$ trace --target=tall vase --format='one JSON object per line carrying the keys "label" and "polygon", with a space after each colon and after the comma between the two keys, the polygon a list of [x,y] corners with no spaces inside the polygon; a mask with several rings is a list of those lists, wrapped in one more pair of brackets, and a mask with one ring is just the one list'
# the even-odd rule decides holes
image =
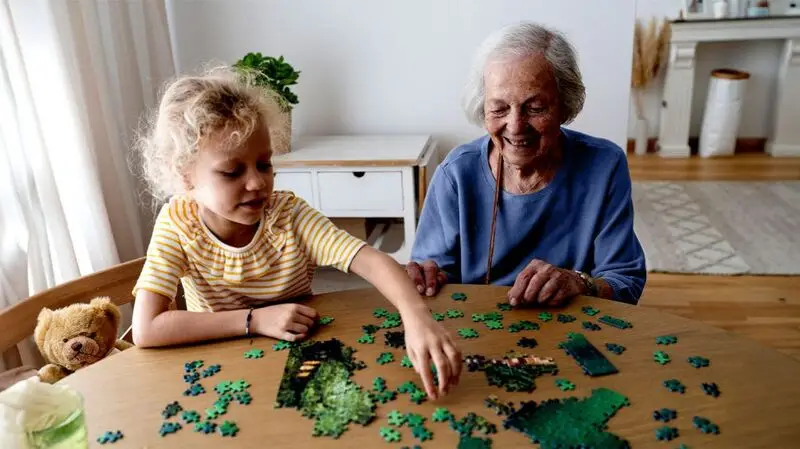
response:
{"label": "tall vase", "polygon": [[644,155],[647,153],[648,139],[648,121],[644,118],[638,118],[636,122],[635,129],[635,142],[634,151],[636,155]]}

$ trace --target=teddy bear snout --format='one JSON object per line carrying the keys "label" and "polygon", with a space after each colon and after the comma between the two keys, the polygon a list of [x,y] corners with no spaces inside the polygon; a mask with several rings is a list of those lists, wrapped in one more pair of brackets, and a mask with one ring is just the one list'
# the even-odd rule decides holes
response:
{"label": "teddy bear snout", "polygon": [[100,359],[103,355],[100,347],[96,341],[86,336],[76,336],[66,342],[63,347],[63,355],[67,360],[69,365],[82,366],[90,364]]}

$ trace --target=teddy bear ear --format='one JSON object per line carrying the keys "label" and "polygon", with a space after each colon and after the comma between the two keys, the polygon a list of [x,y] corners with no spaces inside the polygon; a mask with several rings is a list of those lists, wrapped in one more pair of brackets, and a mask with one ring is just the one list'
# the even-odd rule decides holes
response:
{"label": "teddy bear ear", "polygon": [[110,319],[112,319],[117,326],[121,319],[121,315],[117,306],[113,303],[109,297],[97,297],[91,300],[90,305],[102,309]]}

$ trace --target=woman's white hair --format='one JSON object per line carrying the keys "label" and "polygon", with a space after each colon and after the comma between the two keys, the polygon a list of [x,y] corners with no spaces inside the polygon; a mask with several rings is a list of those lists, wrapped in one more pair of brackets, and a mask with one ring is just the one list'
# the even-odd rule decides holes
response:
{"label": "woman's white hair", "polygon": [[562,125],[571,122],[582,110],[585,99],[585,89],[578,64],[575,50],[562,33],[535,23],[524,22],[506,26],[490,34],[477,49],[468,76],[463,103],[463,109],[469,121],[479,126],[483,126],[485,117],[484,108],[485,95],[484,72],[487,62],[491,59],[499,57],[524,56],[536,53],[542,53],[551,66],[556,80],[559,98],[562,108]]}

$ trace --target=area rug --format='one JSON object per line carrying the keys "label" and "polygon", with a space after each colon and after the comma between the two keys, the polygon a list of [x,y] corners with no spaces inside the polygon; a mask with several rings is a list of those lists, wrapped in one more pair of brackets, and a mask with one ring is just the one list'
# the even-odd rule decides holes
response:
{"label": "area rug", "polygon": [[646,254],[648,270],[654,272],[711,274],[792,275],[800,274],[800,181],[776,182],[634,182],[633,189],[635,220],[634,227]]}

